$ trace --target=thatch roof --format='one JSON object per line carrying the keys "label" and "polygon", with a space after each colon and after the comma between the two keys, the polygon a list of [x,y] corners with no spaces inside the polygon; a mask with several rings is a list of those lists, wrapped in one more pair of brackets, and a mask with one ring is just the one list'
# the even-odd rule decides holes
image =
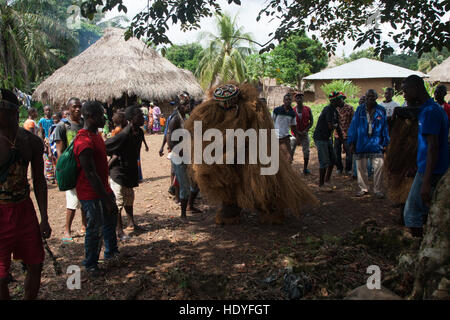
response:
{"label": "thatch roof", "polygon": [[70,60],[67,64],[56,71],[37,88],[32,99],[55,105],[63,105],[72,97],[77,97],[83,100],[95,100],[105,103],[111,103],[113,99],[120,99],[125,93],[130,97],[135,96],[147,100],[169,101],[182,91],[186,91],[196,98],[201,98],[204,94],[196,79],[191,72],[176,67],[169,61],[161,56],[152,48],[148,47],[140,40],[134,37],[125,42],[124,31],[120,29],[111,28],[106,30],[104,36],[78,56]]}
{"label": "thatch roof", "polygon": [[450,82],[450,57],[443,61],[442,63],[435,67],[429,72],[428,73],[429,77],[427,80],[429,81]]}

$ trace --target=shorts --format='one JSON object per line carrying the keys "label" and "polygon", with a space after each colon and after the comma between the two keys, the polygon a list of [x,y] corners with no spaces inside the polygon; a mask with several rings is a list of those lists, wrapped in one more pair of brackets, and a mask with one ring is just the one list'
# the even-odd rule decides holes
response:
{"label": "shorts", "polygon": [[35,210],[32,202],[30,198],[21,202],[8,204],[0,204],[0,278],[6,278],[9,273],[11,261],[11,254],[13,254],[15,260],[21,260],[28,265],[33,265],[43,263],[45,256],[39,225]]}
{"label": "shorts", "polygon": [[314,141],[317,149],[320,167],[320,169],[328,168],[330,166],[334,165],[336,162],[336,157],[331,139],[329,140],[316,140]]}
{"label": "shorts", "polygon": [[77,197],[76,189],[74,187],[74,189],[66,191],[66,208],[72,210],[80,209],[81,207],[81,205]]}
{"label": "shorts", "polygon": [[122,186],[110,179],[109,181],[110,183],[111,188],[113,191],[116,198],[116,203],[120,211],[123,207],[128,207],[133,206],[135,196],[134,194],[134,190],[135,189]]}

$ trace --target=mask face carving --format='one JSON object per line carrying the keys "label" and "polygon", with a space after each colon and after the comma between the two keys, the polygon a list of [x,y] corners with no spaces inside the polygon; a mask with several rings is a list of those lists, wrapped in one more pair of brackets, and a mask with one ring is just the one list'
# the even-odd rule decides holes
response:
{"label": "mask face carving", "polygon": [[[238,108],[239,94],[239,88],[235,85],[231,84],[227,84],[217,88],[214,92],[214,100],[218,101],[221,108],[225,110],[229,110],[235,108],[239,109]],[[237,115],[238,111],[236,111]]]}

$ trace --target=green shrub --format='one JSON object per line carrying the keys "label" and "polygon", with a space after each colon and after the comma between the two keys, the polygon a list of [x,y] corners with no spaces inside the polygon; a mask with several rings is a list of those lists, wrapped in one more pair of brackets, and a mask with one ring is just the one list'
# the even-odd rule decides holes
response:
{"label": "green shrub", "polygon": [[328,96],[331,92],[335,91],[339,91],[344,93],[346,95],[347,99],[352,99],[357,98],[358,93],[362,90],[357,86],[352,83],[352,81],[348,80],[336,80],[329,83],[325,84],[320,87],[323,92]]}

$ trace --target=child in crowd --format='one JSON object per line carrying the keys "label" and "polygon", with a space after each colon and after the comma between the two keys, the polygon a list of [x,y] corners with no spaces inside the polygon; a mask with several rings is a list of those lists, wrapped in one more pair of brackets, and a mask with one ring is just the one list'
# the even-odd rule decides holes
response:
{"label": "child in crowd", "polygon": [[23,126],[24,128],[32,133],[37,135],[38,131],[37,125],[35,121],[37,119],[38,115],[37,110],[33,107],[28,109],[28,119],[25,121]]}
{"label": "child in crowd", "polygon": [[[44,168],[45,176],[48,182],[52,184],[56,184],[56,175],[55,171],[56,163],[56,158],[52,150],[52,134],[55,130],[57,124],[61,121],[62,115],[61,113],[56,113],[51,116],[52,121],[52,125],[48,128],[48,136],[44,140],[44,147],[45,145],[44,154]],[[54,145],[53,148],[56,153],[56,145]]]}
{"label": "child in crowd", "polygon": [[63,120],[63,115],[61,112],[57,112],[52,115],[53,124],[50,128],[49,135],[49,141],[50,149],[55,167],[56,167],[56,160],[58,156],[56,147],[55,134],[55,129]]}
{"label": "child in crowd", "polygon": [[128,123],[127,122],[125,118],[125,114],[122,112],[119,111],[115,113],[112,119],[115,127],[112,131],[111,133],[111,137],[113,137],[119,133],[123,128],[125,128]]}

